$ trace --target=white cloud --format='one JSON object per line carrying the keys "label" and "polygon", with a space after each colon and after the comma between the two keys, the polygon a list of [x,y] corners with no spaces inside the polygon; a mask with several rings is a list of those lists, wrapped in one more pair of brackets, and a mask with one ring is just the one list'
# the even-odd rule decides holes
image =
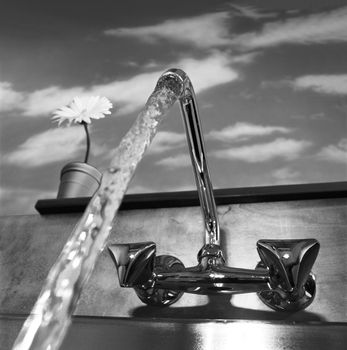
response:
{"label": "white cloud", "polygon": [[330,94],[343,95],[347,95],[347,74],[342,74],[338,75],[310,75],[302,76],[297,78],[293,81],[288,83],[295,88],[301,90],[310,89],[319,93]]}
{"label": "white cloud", "polygon": [[282,21],[275,21],[265,24],[261,31],[247,33],[236,36],[233,40],[233,44],[241,45],[242,47],[250,49],[274,46],[282,44],[307,44],[316,43],[318,44],[332,42],[347,42],[347,7],[343,7],[329,12],[318,13],[289,19]]}
{"label": "white cloud", "polygon": [[347,138],[344,138],[339,141],[337,145],[329,145],[321,149],[321,151],[317,154],[317,158],[320,159],[338,163],[346,164],[347,166]]}
{"label": "white cloud", "polygon": [[260,52],[252,52],[250,53],[241,54],[237,55],[233,55],[231,61],[234,64],[248,64],[254,62],[255,58],[260,55]]}
{"label": "white cloud", "polygon": [[156,134],[149,148],[147,153],[150,154],[156,154],[163,153],[169,150],[177,148],[186,145],[186,137],[184,133],[180,133],[165,131],[161,131]]}
{"label": "white cloud", "polygon": [[151,193],[154,193],[159,191],[157,190],[151,186],[139,185],[133,185],[131,183],[126,193],[127,194]]}
{"label": "white cloud", "polygon": [[196,186],[194,182],[188,184],[172,185],[168,187],[163,188],[163,191],[175,192],[178,191],[189,191],[196,190]]}
{"label": "white cloud", "polygon": [[238,147],[237,147],[211,152],[211,155],[217,158],[232,160],[240,160],[245,162],[254,163],[272,160],[275,158],[282,158],[286,160],[292,160],[298,158],[305,149],[311,145],[309,141],[282,138],[278,138],[273,141],[265,143],[261,143]]}
{"label": "white cloud", "polygon": [[183,59],[177,63],[176,67],[185,71],[189,76],[194,87],[195,92],[199,93],[201,91],[216,87],[216,86],[234,81],[239,78],[237,71],[230,67],[230,65],[232,58],[228,55],[215,50],[213,54],[201,60],[190,58]]}
{"label": "white cloud", "polygon": [[286,134],[292,131],[291,129],[285,127],[275,126],[265,126],[242,122],[238,122],[233,125],[226,127],[219,131],[213,130],[206,134],[206,139],[212,139],[229,142],[234,141],[246,140],[252,137],[259,136],[263,136],[270,135],[276,133],[282,133]]}
{"label": "white cloud", "polygon": [[14,108],[19,107],[22,102],[23,98],[22,94],[14,90],[13,91],[12,85],[8,82],[0,82],[0,111],[9,111]]}
{"label": "white cloud", "polygon": [[37,90],[31,93],[24,93],[24,100],[22,106],[23,111],[23,115],[30,116],[36,116],[43,115],[47,116],[51,115],[53,111],[62,106],[70,103],[75,96],[79,96],[92,95],[92,92],[88,93],[83,87],[61,88],[57,86],[53,86],[43,89]]}
{"label": "white cloud", "polygon": [[235,16],[245,17],[257,20],[257,19],[268,18],[272,18],[277,16],[277,14],[273,12],[264,13],[259,11],[259,10],[254,7],[250,6],[243,6],[234,4],[230,4],[231,8],[234,9],[233,14]]}
{"label": "white cloud", "polygon": [[299,182],[300,174],[299,172],[292,169],[288,167],[285,167],[274,170],[271,174],[274,179],[275,179],[277,184],[284,184],[297,183]]}
{"label": "white cloud", "polygon": [[70,159],[70,160],[76,157],[83,158],[83,152],[85,140],[85,135],[82,127],[75,126],[77,127],[60,128],[52,129],[30,137],[14,151],[5,155],[3,160],[7,163],[25,167],[36,167],[55,162]]}
{"label": "white cloud", "polygon": [[170,40],[178,43],[191,44],[198,47],[206,48],[229,45],[230,43],[229,33],[227,23],[230,16],[228,12],[218,12],[216,13],[206,14],[188,18],[168,20],[156,25],[139,27],[125,28],[109,29],[105,31],[106,35],[121,37],[132,37],[150,43],[154,43],[160,39]]}
{"label": "white cloud", "polygon": [[[31,93],[17,92],[7,85],[6,89],[7,93],[17,97],[10,100],[14,102],[8,102],[7,109],[20,108],[25,116],[48,116],[55,110],[60,107],[69,103],[76,95],[80,96],[101,95],[110,99],[114,104],[113,114],[122,115],[136,111],[143,107],[147,99],[153,90],[160,76],[164,72],[158,71],[156,72],[138,74],[126,80],[119,80],[104,84],[95,85],[88,87],[77,86],[69,88],[65,88],[53,86],[35,91]],[[182,69],[188,73],[193,83],[196,93],[226,83],[230,82],[238,78],[238,73],[230,67],[231,58],[226,54],[216,51],[202,59],[186,58],[170,64],[171,67],[176,67]],[[22,103],[18,104],[18,98]]]}
{"label": "white cloud", "polygon": [[164,158],[156,162],[157,166],[158,165],[164,166],[171,169],[186,167],[190,167],[191,166],[191,162],[190,157],[188,154],[179,154],[177,155]]}
{"label": "white cloud", "polygon": [[180,43],[193,45],[200,48],[231,47],[235,45],[250,49],[268,47],[283,44],[303,44],[337,42],[347,42],[347,7],[343,7],[330,11],[316,13],[304,16],[291,17],[285,20],[279,20],[265,23],[260,31],[250,32],[232,36],[229,29],[231,17],[238,16],[246,17],[256,20],[263,18],[272,18],[277,17],[277,13],[263,13],[253,7],[230,4],[232,9],[230,13],[226,11],[206,14],[188,18],[167,20],[158,24],[149,26],[107,29],[104,34],[119,37],[132,37],[145,42],[155,43],[159,40],[169,40]]}
{"label": "white cloud", "polygon": [[129,189],[127,190],[127,194],[135,194],[146,193],[167,192],[188,191],[195,190],[196,188],[195,184],[194,183],[190,184],[181,184],[176,186],[174,185],[162,184],[159,182],[156,186],[134,185],[135,186],[130,185]]}

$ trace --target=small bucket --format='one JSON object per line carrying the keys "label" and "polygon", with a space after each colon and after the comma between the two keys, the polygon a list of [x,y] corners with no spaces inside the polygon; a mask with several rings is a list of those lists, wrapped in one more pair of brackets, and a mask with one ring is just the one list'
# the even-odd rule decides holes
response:
{"label": "small bucket", "polygon": [[102,175],[97,169],[90,165],[86,163],[76,162],[68,163],[61,171],[60,185],[58,191],[57,198],[89,197],[95,193],[99,186],[101,182]]}

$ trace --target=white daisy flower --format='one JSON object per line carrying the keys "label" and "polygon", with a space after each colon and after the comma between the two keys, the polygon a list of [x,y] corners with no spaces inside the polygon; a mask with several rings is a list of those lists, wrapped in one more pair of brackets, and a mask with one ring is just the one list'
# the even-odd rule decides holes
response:
{"label": "white daisy flower", "polygon": [[113,106],[111,102],[107,98],[98,96],[93,96],[89,97],[75,97],[72,101],[68,106],[64,106],[54,112],[52,118],[53,122],[58,122],[58,127],[66,120],[69,126],[70,126],[72,122],[82,124],[85,130],[86,136],[86,152],[84,162],[86,163],[88,162],[90,147],[90,137],[88,129],[88,124],[90,124],[92,119],[100,119],[105,117],[105,115],[111,114],[110,110]]}
{"label": "white daisy flower", "polygon": [[79,123],[85,123],[90,124],[92,119],[100,119],[105,117],[105,115],[111,114],[110,110],[113,106],[111,102],[107,98],[98,96],[93,96],[89,97],[75,97],[72,101],[68,106],[64,106],[56,110],[53,114],[52,120],[56,122],[60,125],[66,120],[69,126],[72,122]]}

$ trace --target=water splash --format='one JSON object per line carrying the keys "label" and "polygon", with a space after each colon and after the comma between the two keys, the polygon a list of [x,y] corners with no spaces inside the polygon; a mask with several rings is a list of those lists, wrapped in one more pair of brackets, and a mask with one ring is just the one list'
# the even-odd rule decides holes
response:
{"label": "water splash", "polygon": [[75,227],[56,262],[50,271],[32,312],[25,322],[13,346],[13,350],[51,350],[58,349],[67,331],[71,321],[71,316],[77,304],[83,286],[91,274],[97,259],[106,242],[112,227],[112,223],[136,168],[156,133],[161,122],[167,112],[177,99],[181,89],[178,81],[163,75],[139,116],[114,152],[110,166],[104,173],[100,187],[91,200],[79,222]]}

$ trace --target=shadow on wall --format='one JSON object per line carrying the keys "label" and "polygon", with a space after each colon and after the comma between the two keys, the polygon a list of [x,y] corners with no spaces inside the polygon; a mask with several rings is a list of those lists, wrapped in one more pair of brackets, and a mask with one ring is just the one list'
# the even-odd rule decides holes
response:
{"label": "shadow on wall", "polygon": [[237,307],[231,304],[232,296],[228,295],[208,295],[208,303],[205,305],[189,307],[173,307],[147,306],[142,306],[133,310],[130,316],[137,317],[141,317],[146,318],[151,317],[169,319],[222,319],[249,320],[268,321],[313,322],[323,322],[327,320],[321,315],[305,311],[301,311],[294,313],[257,310]]}

